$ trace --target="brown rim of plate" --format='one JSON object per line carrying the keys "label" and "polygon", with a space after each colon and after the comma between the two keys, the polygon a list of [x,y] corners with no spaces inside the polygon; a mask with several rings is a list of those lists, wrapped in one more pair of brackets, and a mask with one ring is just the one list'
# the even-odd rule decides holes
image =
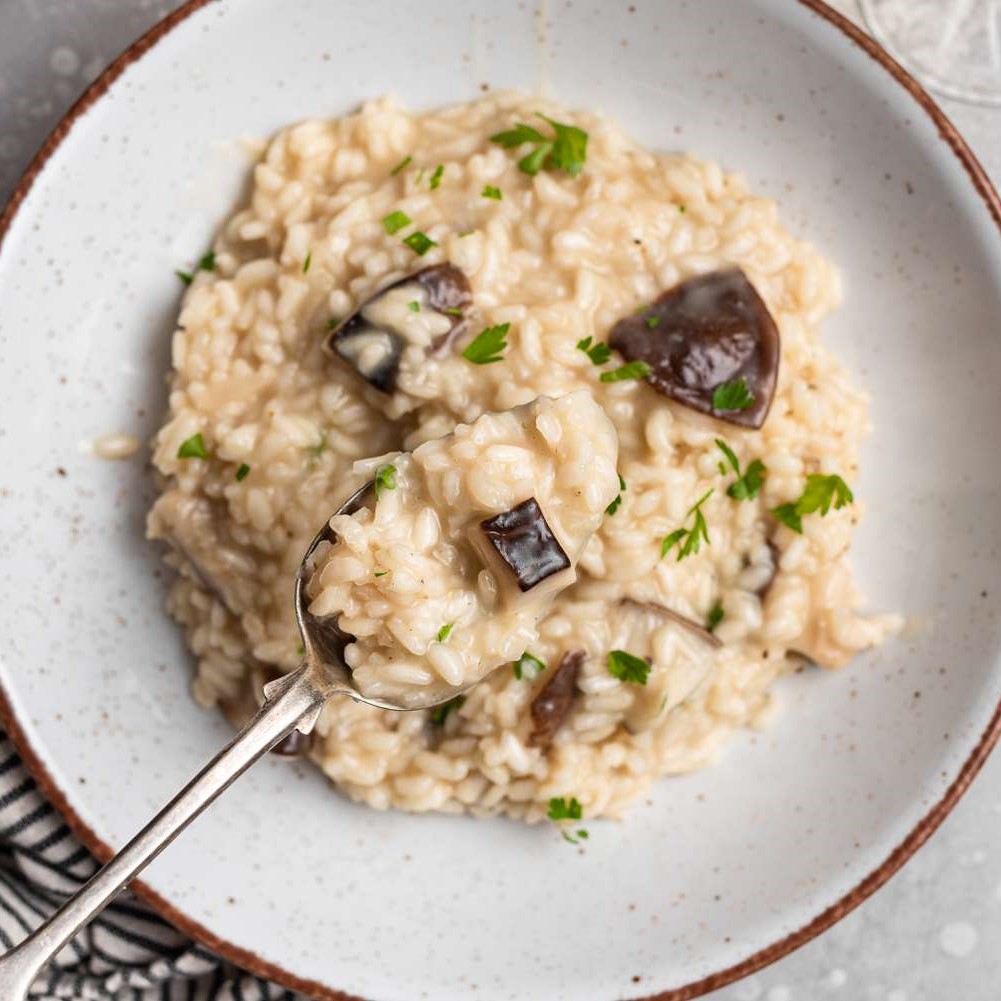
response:
{"label": "brown rim of plate", "polygon": [[[957,776],[940,799],[880,865],[840,899],[802,927],[734,965],[682,987],[634,999],[637,1001],[688,1001],[754,973],[792,952],[838,922],[889,880],[935,831],[969,786],[1001,735],[1001,702]],[[906,90],[937,127],[940,136],[958,158],[1001,233],[1001,201],[981,164],[949,119],[919,83],[855,24],[820,0],[795,0],[841,31]],[[189,0],[153,27],[114,60],[66,113],[33,157],[0,216],[0,249],[18,210],[44,166],[82,114],[92,106],[130,65],[147,53],[162,37],[212,0]],[[143,881],[137,880],[130,885],[133,892],[177,928],[226,959],[252,973],[323,1001],[365,1001],[357,997],[315,981],[307,980],[221,938],[173,906]],[[29,743],[6,692],[0,684],[0,721],[36,782],[82,843],[103,863],[115,854],[81,819]]]}

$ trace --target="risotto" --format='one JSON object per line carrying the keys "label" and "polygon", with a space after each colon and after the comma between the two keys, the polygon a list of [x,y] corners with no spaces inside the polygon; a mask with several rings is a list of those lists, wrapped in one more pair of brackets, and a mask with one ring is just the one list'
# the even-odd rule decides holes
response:
{"label": "risotto", "polygon": [[339,535],[310,584],[314,614],[335,614],[355,639],[345,655],[361,689],[405,697],[422,686],[473,687],[433,711],[393,712],[333,698],[303,749],[345,794],[376,807],[508,815],[523,819],[618,816],[659,777],[710,764],[731,730],[763,721],[775,679],[808,661],[835,668],[900,627],[898,616],[863,616],[846,555],[863,506],[851,491],[868,422],[866,399],[819,337],[819,324],[840,300],[838,273],[815,249],[782,229],[775,205],[711,161],[645,151],[603,118],[509,93],[416,115],[383,98],[342,119],[299,123],[275,136],[254,171],[250,195],[191,275],[173,342],[170,411],[154,445],[162,492],[149,517],[150,536],[170,542],[167,561],[178,570],[168,602],[197,660],[194,697],[243,721],[260,702],[262,684],[297,667],[301,656],[291,597],[294,576],[309,541],[347,495],[374,477],[379,496],[365,511],[331,524]]}

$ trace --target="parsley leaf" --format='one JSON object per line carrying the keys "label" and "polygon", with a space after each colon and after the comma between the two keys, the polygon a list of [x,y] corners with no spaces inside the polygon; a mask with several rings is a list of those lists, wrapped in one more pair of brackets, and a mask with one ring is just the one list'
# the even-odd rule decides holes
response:
{"label": "parsley leaf", "polygon": [[502,200],[503,196],[499,188],[489,185],[485,185],[481,193],[482,197],[495,200]]}
{"label": "parsley leaf", "polygon": [[[194,271],[195,272],[204,270],[210,272],[215,271],[215,251],[209,251],[200,259]],[[185,272],[178,270],[175,273],[185,285],[190,285],[194,278],[194,273]]]}
{"label": "parsley leaf", "polygon": [[645,660],[622,650],[611,650],[608,655],[608,672],[624,683],[646,685],[651,665]]}
{"label": "parsley leaf", "polygon": [[553,127],[556,136],[551,158],[551,166],[565,170],[572,177],[577,177],[580,173],[585,162],[588,138],[588,133],[578,127],[560,123],[543,115],[539,115]]}
{"label": "parsley leaf", "polygon": [[390,172],[390,176],[396,176],[406,168],[412,161],[412,156],[408,155],[393,168]]}
{"label": "parsley leaf", "polygon": [[449,623],[442,626],[438,631],[436,636],[437,642],[442,643],[446,642],[454,628],[454,623]]}
{"label": "parsley leaf", "polygon": [[602,342],[596,342],[592,343],[593,338],[589,335],[576,343],[576,347],[587,355],[591,361],[596,367],[607,363],[611,356],[611,350],[609,346]]}
{"label": "parsley leaf", "polygon": [[689,510],[688,515],[694,515],[693,525],[689,528],[678,528],[665,537],[661,543],[661,559],[672,549],[677,545],[677,561],[699,552],[703,540],[708,546],[710,542],[706,520],[701,509],[702,505],[715,490],[711,487]]}
{"label": "parsley leaf", "polygon": [[[755,499],[763,487],[767,474],[767,468],[760,459],[754,459],[748,466],[745,473],[741,474],[740,464],[735,454],[724,440],[717,438],[715,442],[717,446],[722,452],[737,478],[727,489],[727,495],[737,501],[749,501]],[[725,473],[725,469],[720,463],[721,473]]]}
{"label": "parsley leaf", "polygon": [[302,271],[305,275],[310,269],[312,253],[310,249],[307,254],[303,264]]}
{"label": "parsley leaf", "polygon": [[435,726],[443,726],[449,715],[460,708],[465,701],[465,697],[460,695],[448,701],[437,706],[432,710],[431,721]]}
{"label": "parsley leaf", "polygon": [[518,163],[519,169],[531,176],[537,175],[543,168],[553,149],[554,144],[550,142],[543,142],[531,152],[521,159]]}
{"label": "parsley leaf", "polygon": [[439,187],[444,171],[444,166],[440,163],[435,169],[429,180],[429,189],[434,190]]}
{"label": "parsley leaf", "polygon": [[810,474],[800,498],[794,502],[785,503],[771,510],[776,518],[798,533],[802,534],[802,515],[818,512],[824,517],[832,507],[837,510],[853,502],[855,497],[846,482],[838,474]]}
{"label": "parsley leaf", "polygon": [[707,615],[706,622],[706,628],[711,634],[724,618],[724,609],[718,600],[710,610]]}
{"label": "parsley leaf", "polygon": [[646,326],[651,329],[655,328],[660,325],[661,320],[659,316],[655,315],[651,315],[646,318]]}
{"label": "parsley leaf", "polygon": [[180,444],[177,454],[177,458],[182,459],[194,458],[203,459],[208,458],[208,453],[204,441],[202,433],[200,432],[190,437]]}
{"label": "parsley leaf", "polygon": [[400,210],[395,210],[382,219],[382,224],[387,235],[393,235],[413,222],[407,214]]}
{"label": "parsley leaf", "polygon": [[629,380],[645,379],[652,370],[650,365],[643,361],[633,361],[623,365],[616,369],[602,373],[600,377],[601,382],[608,383]]}
{"label": "parsley leaf", "polygon": [[252,468],[246,463],[241,463],[236,472],[235,477],[236,481],[240,482],[248,476]]}
{"label": "parsley leaf", "polygon": [[418,254],[418,256],[422,256],[433,247],[438,246],[437,243],[421,231],[416,231],[401,241],[408,246]]}
{"label": "parsley leaf", "polygon": [[379,578],[385,576],[390,572],[387,570],[378,570],[374,572],[374,577]]}
{"label": "parsley leaf", "polygon": [[755,398],[750,392],[743,376],[735,380],[716,386],[712,396],[712,405],[715,410],[727,411],[747,409],[753,405]]}
{"label": "parsley leaf", "polygon": [[396,467],[391,464],[386,464],[377,469],[374,479],[374,493],[377,500],[383,490],[392,490],[396,488],[396,483],[395,478],[397,471]]}
{"label": "parsley leaf", "polygon": [[546,664],[541,660],[526,650],[521,656],[513,665],[513,672],[516,679],[532,681],[546,670]]}
{"label": "parsley leaf", "polygon": [[448,307],[442,310],[442,312],[447,315],[458,317],[462,317],[464,315],[462,309],[459,307]]}
{"label": "parsley leaf", "polygon": [[489,137],[491,142],[497,143],[507,150],[529,142],[546,142],[545,137],[532,127],[523,123],[517,123],[513,129],[494,134]]}
{"label": "parsley leaf", "polygon": [[539,116],[553,128],[554,136],[549,139],[532,126],[519,122],[511,129],[491,135],[489,139],[508,150],[531,142],[536,147],[517,162],[519,169],[533,177],[543,168],[563,169],[573,178],[579,175],[586,160],[588,134],[578,127],[564,124],[540,114]]}
{"label": "parsley leaf", "polygon": [[418,313],[421,311],[421,307],[419,301],[413,300],[408,303],[408,309],[414,313]]}
{"label": "parsley leaf", "polygon": [[583,819],[582,807],[576,797],[571,797],[569,801],[562,797],[550,799],[547,817],[552,821],[573,820],[579,820]]}
{"label": "parsley leaf", "polygon": [[507,345],[506,336],[510,326],[509,322],[486,328],[478,334],[462,352],[463,357],[475,364],[489,364],[501,361]]}
{"label": "parsley leaf", "polygon": [[620,473],[618,477],[620,488],[620,492],[606,508],[606,514],[611,516],[615,514],[621,505],[623,499],[621,494],[627,491],[626,483]]}

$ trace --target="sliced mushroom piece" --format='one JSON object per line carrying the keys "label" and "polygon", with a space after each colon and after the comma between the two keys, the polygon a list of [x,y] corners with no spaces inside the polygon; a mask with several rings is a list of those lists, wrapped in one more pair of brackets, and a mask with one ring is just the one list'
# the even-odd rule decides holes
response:
{"label": "sliced mushroom piece", "polygon": [[481,522],[481,528],[493,549],[514,576],[521,591],[527,591],[551,576],[571,567],[571,561],[550,528],[537,501],[533,497],[504,512]]}
{"label": "sliced mushroom piece", "polygon": [[585,651],[577,649],[564,654],[556,670],[530,704],[530,713],[534,727],[529,739],[530,745],[543,747],[549,744],[570,713],[576,698],[579,672],[586,656]]}
{"label": "sliced mushroom piece", "polygon": [[411,349],[424,356],[450,342],[457,335],[464,320],[463,313],[472,303],[472,294],[468,280],[460,269],[448,262],[426,268],[383,288],[363,303],[358,310],[333,330],[326,342],[327,348],[346,362],[364,379],[380,392],[393,394],[405,352]]}
{"label": "sliced mushroom piece", "polygon": [[[780,352],[779,329],[760,296],[740,269],[733,268],[693,277],[668,290],[646,309],[619,320],[613,327],[608,343],[628,361],[645,361],[652,369],[646,380],[661,393],[696,410],[740,426],[760,428],[768,413],[776,385]],[[742,378],[753,400],[745,409],[716,409],[713,405],[715,391]]]}
{"label": "sliced mushroom piece", "polygon": [[693,695],[711,673],[716,650],[722,645],[718,639],[692,620],[658,603],[626,599],[621,603],[618,626],[613,641],[624,649],[651,662],[658,669],[651,671],[647,684],[635,687],[633,702],[626,715],[625,726],[629,732],[636,734],[655,726],[670,712]]}
{"label": "sliced mushroom piece", "polygon": [[754,549],[748,554],[747,563],[736,579],[737,586],[745,590],[753,592],[763,603],[778,574],[781,552],[770,538]]}

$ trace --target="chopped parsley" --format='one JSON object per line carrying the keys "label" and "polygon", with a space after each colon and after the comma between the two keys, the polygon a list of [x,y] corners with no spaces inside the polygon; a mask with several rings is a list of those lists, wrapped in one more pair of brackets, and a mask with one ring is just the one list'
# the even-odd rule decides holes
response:
{"label": "chopped parsley", "polygon": [[320,433],[320,439],[315,445],[308,446],[306,450],[310,458],[310,462],[316,462],[326,449],[329,432],[324,428]]}
{"label": "chopped parsley", "polygon": [[374,572],[374,577],[379,578],[385,576],[390,572],[387,570],[379,570]]}
{"label": "chopped parsley", "polygon": [[509,322],[486,328],[478,334],[462,352],[463,357],[472,363],[480,365],[493,363],[501,361],[507,346],[506,336],[510,326]]}
{"label": "chopped parsley", "polygon": [[461,239],[472,235],[476,231],[471,229],[467,230],[458,233],[458,237]]}
{"label": "chopped parsley", "polygon": [[459,709],[465,701],[465,697],[460,695],[446,702],[439,705],[432,710],[431,721],[436,726],[443,726],[451,713]]}
{"label": "chopped parsley", "polygon": [[399,231],[412,223],[412,219],[405,213],[400,210],[395,210],[382,219],[382,224],[385,230],[388,235],[394,235]]}
{"label": "chopped parsley", "polygon": [[297,647],[296,652],[298,656],[305,656],[306,649],[304,644],[300,643]]}
{"label": "chopped parsley", "polygon": [[[737,478],[727,489],[727,495],[737,501],[749,501],[755,499],[759,494],[767,475],[767,469],[760,459],[754,459],[748,466],[745,472],[741,473],[740,464],[735,454],[724,440],[717,438],[715,442],[717,446],[722,452]],[[725,475],[727,468],[720,462],[720,471]]]}
{"label": "chopped parsley", "polygon": [[421,307],[419,301],[413,300],[408,303],[408,308],[411,312],[418,313],[421,311]]}
{"label": "chopped parsley", "polygon": [[532,126],[524,123],[517,123],[512,129],[503,131],[490,136],[490,140],[508,150],[526,144],[531,144],[534,148],[518,162],[519,169],[533,176],[543,169],[562,169],[572,177],[578,177],[586,160],[588,134],[578,127],[564,124],[539,114],[540,118],[552,127],[554,135],[550,138]]}
{"label": "chopped parsley", "polygon": [[627,491],[626,483],[620,473],[618,477],[620,489],[619,493],[607,507],[605,513],[613,517],[621,505],[623,499],[621,494]]}
{"label": "chopped parsley", "polygon": [[241,463],[236,472],[235,477],[236,481],[240,482],[245,479],[252,469],[247,463]]}
{"label": "chopped parsley", "polygon": [[554,821],[573,820],[583,820],[583,813],[581,804],[574,796],[568,800],[563,797],[549,799],[547,818]]}
{"label": "chopped parsley", "polygon": [[461,317],[464,315],[462,309],[459,307],[448,307],[442,310],[442,312],[449,315],[457,317]]}
{"label": "chopped parsley", "polygon": [[429,189],[434,190],[439,187],[444,171],[444,166],[440,163],[435,169],[429,180]]}
{"label": "chopped parsley", "polygon": [[573,834],[567,831],[561,831],[561,834],[564,840],[571,844],[578,844],[582,840],[587,840],[589,836],[589,832],[585,829],[579,829]]}
{"label": "chopped parsley", "polygon": [[481,197],[500,201],[503,197],[502,193],[499,188],[491,185],[485,185],[481,193]]}
{"label": "chopped parsley", "polygon": [[715,605],[709,611],[706,618],[706,628],[711,634],[723,619],[725,613],[721,604],[718,600]]}
{"label": "chopped parsley", "polygon": [[390,173],[391,176],[396,176],[406,168],[412,161],[412,156],[408,155],[393,168]]}
{"label": "chopped parsley", "polygon": [[577,349],[585,353],[595,366],[600,366],[608,362],[611,356],[611,348],[606,344],[602,342],[593,342],[593,338],[589,335],[576,343]]}
{"label": "chopped parsley", "polygon": [[437,243],[421,231],[416,231],[401,241],[412,249],[418,256],[422,256],[433,247],[437,246]]}
{"label": "chopped parsley", "polygon": [[681,212],[682,214],[686,212],[686,206],[683,204],[679,204],[678,209],[680,214]]}
{"label": "chopped parsley", "polygon": [[610,371],[603,372],[600,377],[601,382],[608,383],[629,380],[637,380],[646,378],[652,371],[651,367],[646,361],[632,361]]}
{"label": "chopped parsley", "polygon": [[513,672],[516,679],[532,681],[546,670],[546,664],[541,660],[526,650],[517,661],[513,663]]}
{"label": "chopped parsley", "polygon": [[820,474],[809,474],[802,495],[796,501],[783,504],[772,509],[772,513],[784,524],[797,533],[802,533],[802,515],[818,512],[824,517],[832,507],[837,510],[853,502],[854,498],[853,493],[844,480],[837,474],[824,475]]}
{"label": "chopped parsley", "polygon": [[624,683],[646,685],[651,666],[645,659],[638,657],[623,650],[611,650],[608,655],[608,672]]}
{"label": "chopped parsley", "polygon": [[182,459],[194,458],[203,459],[208,458],[208,453],[204,441],[202,433],[200,432],[193,435],[180,444],[177,454],[177,458]]}
{"label": "chopped parsley", "polygon": [[729,411],[747,409],[753,405],[755,398],[748,388],[743,376],[729,382],[719,385],[714,389],[712,397],[712,405],[714,410]]}
{"label": "chopped parsley", "polygon": [[701,507],[713,492],[715,488],[711,488],[690,508],[686,517],[694,515],[693,525],[689,528],[679,528],[672,532],[663,539],[661,545],[661,559],[673,548],[678,547],[677,560],[681,561],[688,556],[699,552],[702,540],[708,545],[710,541],[708,534],[707,525]]}
{"label": "chopped parsley", "polygon": [[442,643],[446,642],[454,628],[454,623],[449,623],[442,626],[438,631],[436,636],[437,642]]}
{"label": "chopped parsley", "polygon": [[303,264],[302,271],[305,275],[310,269],[312,253],[310,249],[307,254]]}
{"label": "chopped parsley", "polygon": [[338,325],[338,320],[334,317],[329,317],[326,323],[326,327],[327,331],[335,329]]}
{"label": "chopped parsley", "polygon": [[209,251],[201,258],[193,272],[174,271],[178,278],[186,285],[190,285],[194,278],[194,274],[198,271],[206,271],[211,272],[215,271],[216,264],[214,251]]}
{"label": "chopped parsley", "polygon": [[377,500],[383,490],[392,490],[396,488],[396,482],[395,478],[397,471],[396,467],[391,464],[386,464],[377,469],[374,479],[374,493]]}
{"label": "chopped parsley", "polygon": [[646,326],[651,329],[655,328],[659,325],[661,321],[659,316],[655,315],[651,315],[646,318]]}

